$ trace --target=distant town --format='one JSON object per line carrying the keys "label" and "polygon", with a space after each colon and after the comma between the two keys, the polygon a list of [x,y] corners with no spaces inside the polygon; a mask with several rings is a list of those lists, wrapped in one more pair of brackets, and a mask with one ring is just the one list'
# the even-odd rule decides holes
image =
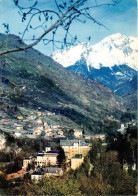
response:
{"label": "distant town", "polygon": [[[70,129],[72,130],[71,134],[73,135],[69,139],[69,134],[67,134],[68,128],[52,122],[49,117],[57,115],[51,112],[32,111],[28,112],[24,108],[20,108],[20,115],[18,115],[13,118],[7,117],[3,115],[0,120],[0,129],[9,134],[15,138],[25,138],[34,139],[38,137],[48,139],[46,140],[52,141],[52,139],[59,139],[59,144],[65,155],[65,159],[64,166],[60,164],[58,160],[61,154],[61,151],[56,149],[51,149],[51,144],[46,145],[45,149],[41,149],[37,154],[29,156],[30,157],[24,157],[22,165],[22,169],[14,173],[8,174],[6,176],[7,181],[16,179],[20,177],[24,177],[24,175],[29,174],[31,178],[32,182],[38,182],[46,177],[53,176],[62,176],[65,170],[73,169],[74,170],[78,168],[83,162],[84,158],[92,147],[92,143],[89,141],[96,141],[94,140],[100,141],[102,146],[107,146],[106,139],[106,134],[92,134],[90,135],[84,134],[83,130],[79,130],[75,128]],[[120,128],[116,131],[124,135],[129,125],[136,126],[136,121],[133,120],[130,122],[120,124]],[[128,171],[128,166],[124,163],[124,169]],[[136,171],[136,164],[133,164],[132,169]],[[114,138],[114,141],[118,139]]]}

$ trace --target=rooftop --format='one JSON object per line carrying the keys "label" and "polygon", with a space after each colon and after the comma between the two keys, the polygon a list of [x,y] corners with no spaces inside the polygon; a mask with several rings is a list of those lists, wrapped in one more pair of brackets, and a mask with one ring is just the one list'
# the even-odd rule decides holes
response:
{"label": "rooftop", "polygon": [[76,145],[76,143],[80,146],[88,146],[90,145],[83,140],[60,140],[60,145],[63,146],[74,146],[75,143]]}
{"label": "rooftop", "polygon": [[44,153],[44,151],[40,150],[42,151],[37,152],[40,154]]}
{"label": "rooftop", "polygon": [[37,154],[37,156],[44,156],[44,154]]}
{"label": "rooftop", "polygon": [[55,167],[46,167],[44,170],[45,173],[56,173],[63,170],[61,169],[63,168]]}
{"label": "rooftop", "polygon": [[24,160],[30,160],[30,158],[26,157],[25,156]]}
{"label": "rooftop", "polygon": [[47,152],[45,152],[50,154],[53,153],[59,153],[59,151],[57,150],[52,150]]}
{"label": "rooftop", "polygon": [[45,175],[41,172],[39,171],[35,171],[31,174],[34,175]]}

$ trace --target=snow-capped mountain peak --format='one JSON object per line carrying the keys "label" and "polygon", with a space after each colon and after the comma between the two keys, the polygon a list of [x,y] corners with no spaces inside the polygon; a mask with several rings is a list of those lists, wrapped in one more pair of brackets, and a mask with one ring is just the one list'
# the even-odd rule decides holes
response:
{"label": "snow-capped mountain peak", "polygon": [[52,56],[55,61],[56,61],[65,67],[67,67],[71,65],[76,64],[74,63],[81,59],[83,53],[84,54],[86,51],[88,46],[89,48],[89,43],[85,44],[87,43],[83,43],[81,44],[80,44],[76,46],[72,46],[64,50],[61,50],[54,52]]}
{"label": "snow-capped mountain peak", "polygon": [[90,43],[83,43],[76,46],[72,46],[66,49],[61,51],[57,51],[53,53],[53,59],[64,66],[65,67],[69,67],[67,66],[73,65],[78,61],[80,61],[83,57],[85,60],[89,71],[89,67],[93,67],[94,68],[99,69],[102,67],[111,67],[115,65],[121,65],[125,64],[134,69],[137,70],[138,62],[138,57],[137,59],[138,53],[138,38],[132,37],[128,37],[119,33],[111,35],[105,38],[100,42],[94,45],[90,45]]}

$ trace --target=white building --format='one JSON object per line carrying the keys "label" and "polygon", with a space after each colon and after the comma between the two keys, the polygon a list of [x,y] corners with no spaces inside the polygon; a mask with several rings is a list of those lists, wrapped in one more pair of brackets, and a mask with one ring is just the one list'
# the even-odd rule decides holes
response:
{"label": "white building", "polygon": [[77,138],[81,138],[82,136],[82,131],[75,129],[74,130],[74,137]]}
{"label": "white building", "polygon": [[33,120],[37,117],[35,115],[31,115],[29,116],[28,117],[29,120]]}
{"label": "white building", "polygon": [[44,152],[40,151],[42,152],[38,153],[36,160],[37,167],[38,166],[46,166],[53,165],[53,166],[57,165],[57,157],[59,153],[57,152],[59,151],[52,151]]}
{"label": "white building", "polygon": [[31,175],[31,180],[36,183],[37,183],[43,179],[47,177],[54,176],[61,176],[63,175],[63,171],[62,168],[56,167],[46,167],[44,168],[40,168],[36,170],[38,171],[34,171]]}
{"label": "white building", "polygon": [[48,144],[45,148],[45,152],[51,151],[51,148]]}
{"label": "white building", "polygon": [[41,119],[37,119],[36,122],[38,124],[42,124],[42,120]]}
{"label": "white building", "polygon": [[21,168],[25,168],[29,166],[28,165],[32,162],[33,159],[29,157],[25,157],[23,161],[23,167]]}
{"label": "white building", "polygon": [[37,183],[43,179],[44,177],[44,173],[35,171],[31,174],[31,181],[32,181],[36,183]]}
{"label": "white building", "polygon": [[77,154],[82,154],[82,156],[85,156],[88,152],[90,149],[90,145],[83,140],[60,140],[60,145],[64,150],[65,154],[68,159],[70,159],[76,155]]}
{"label": "white building", "polygon": [[23,130],[23,126],[21,125],[17,125],[16,128],[18,130]]}
{"label": "white building", "polygon": [[14,134],[15,138],[16,136],[17,138],[22,136],[22,133],[18,131],[15,131]]}
{"label": "white building", "polygon": [[63,171],[62,168],[56,167],[46,167],[44,170],[44,175],[45,177],[56,176],[62,176],[63,175]]}
{"label": "white building", "polygon": [[121,129],[125,128],[125,125],[123,124],[121,124]]}
{"label": "white building", "polygon": [[41,135],[41,134],[43,130],[43,125],[36,125],[38,126],[34,129],[34,133],[37,135]]}
{"label": "white building", "polygon": [[43,123],[46,129],[47,127],[48,129],[48,124],[45,120]]}

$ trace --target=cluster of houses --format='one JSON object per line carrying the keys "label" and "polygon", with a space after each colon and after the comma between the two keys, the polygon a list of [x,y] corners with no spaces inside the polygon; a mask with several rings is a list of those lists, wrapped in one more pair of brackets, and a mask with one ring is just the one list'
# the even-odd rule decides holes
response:
{"label": "cluster of houses", "polygon": [[125,134],[128,127],[131,126],[136,126],[137,122],[136,124],[136,121],[132,120],[132,122],[126,123],[122,123],[120,129],[116,130],[119,132],[123,135]]}
{"label": "cluster of houses", "polygon": [[[23,177],[28,172],[31,176],[31,180],[35,182],[37,182],[47,177],[54,176],[62,176],[64,172],[63,168],[59,167],[58,157],[59,155],[59,151],[57,150],[51,150],[51,146],[46,146],[44,151],[37,152],[37,156],[24,157],[22,170],[18,172],[12,174],[8,174],[6,178],[8,180],[14,179],[18,177]],[[63,149],[65,153],[67,169],[71,169],[75,170],[77,168],[83,163],[85,155],[87,154],[91,147],[90,145],[83,140],[78,140],[74,139],[76,140],[60,140],[60,145]]]}
{"label": "cluster of houses", "polygon": [[[36,156],[25,157],[23,161],[23,163],[22,170],[12,174],[8,174],[6,177],[6,180],[12,180],[19,177],[23,177],[24,175],[28,173],[30,175],[32,182],[38,183],[39,181],[51,176],[61,177],[64,173],[64,170],[66,166],[66,170],[72,169],[74,170],[78,168],[83,162],[85,157],[89,151],[92,146],[83,139],[75,139],[71,140],[67,139],[61,139],[60,141],[60,145],[64,151],[66,159],[64,161],[64,165],[60,164],[59,165],[59,161],[60,151],[56,150],[52,150],[50,146],[46,146],[44,150],[39,151]],[[103,135],[97,135],[93,138],[99,139],[100,137],[102,141],[105,139]],[[123,168],[126,172],[127,172],[130,166],[124,163]],[[132,170],[136,170],[136,164],[134,163],[131,167]],[[65,166],[64,168],[63,165]]]}
{"label": "cluster of houses", "polygon": [[[41,136],[48,138],[60,138],[60,145],[65,152],[66,160],[66,167],[74,170],[77,168],[83,163],[84,159],[91,147],[90,144],[85,142],[85,140],[101,140],[103,145],[107,144],[104,143],[106,138],[105,134],[84,135],[82,131],[77,129],[73,129],[73,137],[76,139],[71,140],[67,139],[64,132],[61,127],[57,124],[52,124],[48,123],[46,116],[56,115],[53,113],[43,113],[39,111],[37,112],[29,112],[26,116],[20,115],[16,117],[16,120],[12,120],[4,118],[0,119],[0,125],[4,127],[1,128],[6,128],[5,130],[12,133],[16,137],[26,137],[33,138]],[[38,182],[40,180],[50,176],[62,176],[64,172],[63,168],[59,167],[58,160],[59,154],[60,152],[56,150],[51,150],[51,146],[46,146],[44,152],[43,150],[37,153],[37,156],[33,156],[24,158],[22,170],[12,174],[8,174],[6,178],[7,180],[11,180],[19,177],[23,177],[25,174],[29,173],[32,181]],[[126,129],[130,124],[122,124],[118,131],[123,134],[125,133]],[[124,168],[126,171],[128,167],[125,164]],[[137,123],[132,122],[134,126]],[[134,168],[135,170],[135,165]]]}
{"label": "cluster of houses", "polygon": [[43,113],[39,111],[37,112],[31,112],[26,115],[23,116],[23,115],[16,116],[16,119],[10,119],[2,118],[0,121],[0,125],[4,131],[8,131],[10,133],[15,137],[23,137],[36,138],[36,137],[41,135],[49,137],[58,138],[65,138],[64,133],[61,127],[55,123],[48,124],[47,120],[47,116],[51,116],[56,114],[54,113],[49,113],[51,112]]}
{"label": "cluster of houses", "polygon": [[[55,113],[46,112],[42,112],[39,111],[35,112],[28,112],[27,114],[21,115],[16,116],[16,119],[12,119],[2,118],[0,121],[0,125],[3,130],[6,131],[11,134],[15,137],[18,138],[22,137],[27,138],[25,137],[33,139],[39,137],[37,136],[42,136],[48,138],[60,138],[65,139],[66,137],[63,130],[64,130],[64,127],[57,124],[51,121],[50,122],[48,117],[51,116],[55,115]],[[83,136],[82,131],[75,128],[74,130],[73,128],[73,137],[76,138],[83,138]]]}
{"label": "cluster of houses", "polygon": [[86,134],[85,139],[91,140],[90,139],[94,140],[97,139],[101,139],[99,140],[104,141],[106,139],[106,135],[104,134],[96,134],[92,135],[87,135]]}

